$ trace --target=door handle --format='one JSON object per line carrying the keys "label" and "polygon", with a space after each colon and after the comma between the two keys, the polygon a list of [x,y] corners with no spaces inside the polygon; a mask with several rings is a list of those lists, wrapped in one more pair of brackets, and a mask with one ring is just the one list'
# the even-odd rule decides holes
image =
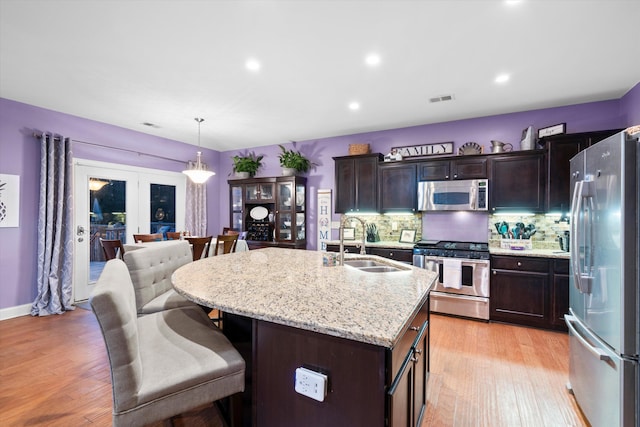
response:
{"label": "door handle", "polygon": [[85,231],[84,227],[79,225],[78,227],[77,225],[77,235],[79,236],[83,236],[85,232]]}
{"label": "door handle", "polygon": [[573,323],[577,321],[576,317],[568,314],[565,314],[565,322],[567,326],[570,331],[586,349],[598,359],[602,361],[609,361],[610,357],[602,350],[593,346],[574,328]]}

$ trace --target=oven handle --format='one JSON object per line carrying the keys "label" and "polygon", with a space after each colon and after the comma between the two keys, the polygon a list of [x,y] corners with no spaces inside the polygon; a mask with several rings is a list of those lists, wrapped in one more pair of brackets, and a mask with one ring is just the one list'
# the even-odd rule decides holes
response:
{"label": "oven handle", "polygon": [[[488,260],[462,258],[461,259],[463,267],[465,265],[476,265],[489,266],[490,262],[489,260]],[[448,257],[428,256],[424,256],[425,261],[428,260],[433,261],[437,261],[441,263],[442,263],[445,258],[450,258]]]}

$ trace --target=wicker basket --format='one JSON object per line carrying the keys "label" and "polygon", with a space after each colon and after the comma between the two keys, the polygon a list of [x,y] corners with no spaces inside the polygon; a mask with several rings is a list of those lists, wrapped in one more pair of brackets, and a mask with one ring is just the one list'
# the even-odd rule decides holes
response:
{"label": "wicker basket", "polygon": [[370,148],[369,144],[349,144],[349,155],[369,154],[370,150]]}

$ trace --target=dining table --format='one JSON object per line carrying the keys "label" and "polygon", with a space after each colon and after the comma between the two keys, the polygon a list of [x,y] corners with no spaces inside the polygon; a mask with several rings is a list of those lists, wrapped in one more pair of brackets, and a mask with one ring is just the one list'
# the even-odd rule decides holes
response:
{"label": "dining table", "polygon": [[[147,247],[152,247],[158,245],[170,245],[175,244],[181,240],[160,240],[158,241],[145,242],[133,243],[128,243],[123,245],[126,254],[128,251],[140,249]],[[244,240],[237,240],[236,245],[235,252],[244,252],[249,250],[248,243]],[[218,243],[216,238],[214,237],[211,242],[209,249],[208,256],[213,256],[216,245],[220,244],[219,253],[222,253],[222,249],[223,242]]]}

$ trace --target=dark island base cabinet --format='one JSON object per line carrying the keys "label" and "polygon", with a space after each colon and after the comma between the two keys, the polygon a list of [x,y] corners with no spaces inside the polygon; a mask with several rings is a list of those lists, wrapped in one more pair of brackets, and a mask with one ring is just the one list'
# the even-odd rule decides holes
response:
{"label": "dark island base cabinet", "polygon": [[491,256],[490,305],[490,319],[492,320],[548,329],[566,330],[563,317],[568,311],[568,273],[568,260],[527,257],[505,256]]}
{"label": "dark island base cabinet", "polygon": [[[426,407],[426,396],[429,367],[429,301],[427,300],[406,328],[398,343],[391,349],[244,317],[225,313],[224,332],[246,360],[248,376],[244,396],[243,425],[265,427],[365,426],[394,427],[419,427]],[[294,387],[295,369],[302,367],[326,374],[328,378],[328,391],[323,403],[297,393]]]}

